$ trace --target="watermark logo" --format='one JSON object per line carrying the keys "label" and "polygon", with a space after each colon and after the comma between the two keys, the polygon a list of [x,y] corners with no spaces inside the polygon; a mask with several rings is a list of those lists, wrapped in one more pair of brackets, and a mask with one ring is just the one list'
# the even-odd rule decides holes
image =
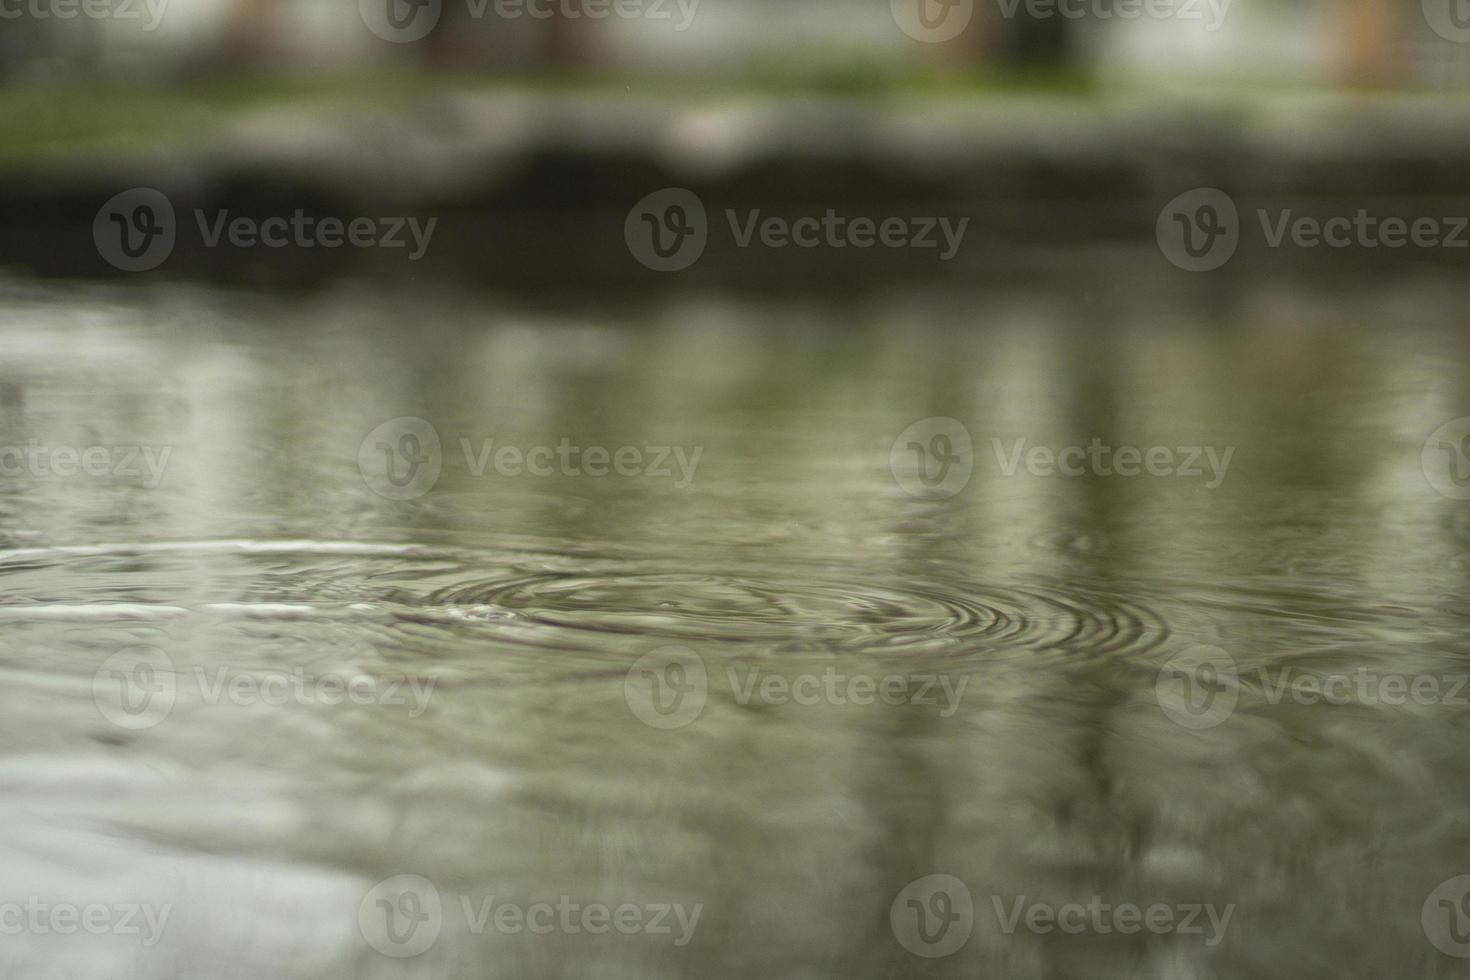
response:
{"label": "watermark logo", "polygon": [[1031,20],[1044,20],[1056,17],[1072,20],[1106,21],[1111,20],[1176,20],[1185,22],[1200,21],[1207,32],[1216,31],[1222,26],[1231,0],[997,0],[1003,19],[1014,19],[1024,4],[1026,17]]}
{"label": "watermark logo", "polygon": [[1470,500],[1470,417],[1461,417],[1446,422],[1429,435],[1422,447],[1421,456],[1421,469],[1429,485],[1438,493],[1447,498],[1457,500]]}
{"label": "watermark logo", "polygon": [[177,678],[173,662],[163,651],[150,647],[138,646],[126,648],[108,657],[93,675],[92,690],[94,703],[103,717],[115,726],[130,730],[140,730],[154,727],[166,718],[174,706],[177,695]]}
{"label": "watermark logo", "polygon": [[1470,43],[1470,0],[1421,0],[1421,8],[1427,23],[1436,34],[1449,41],[1457,43]]}
{"label": "watermark logo", "polygon": [[73,20],[79,17],[90,20],[138,21],[147,18],[141,28],[145,33],[156,30],[167,10],[169,0],[0,0],[0,21],[27,18],[37,20]]}
{"label": "watermark logo", "polygon": [[1231,197],[1217,188],[1197,188],[1176,196],[1163,207],[1156,221],[1156,238],[1163,255],[1175,266],[1190,272],[1210,271],[1223,266],[1234,254],[1240,241],[1240,222],[1236,205]]}
{"label": "watermark logo", "polygon": [[443,904],[437,888],[426,878],[413,874],[401,874],[377,883],[362,900],[358,909],[358,926],[363,937],[375,951],[392,958],[409,958],[423,954],[438,940],[443,924]]}
{"label": "watermark logo", "polygon": [[[1356,207],[1328,217],[1301,214],[1290,208],[1255,208],[1254,214],[1264,245],[1270,249],[1398,249],[1408,247],[1423,249],[1470,249],[1470,217],[1463,215],[1403,215],[1372,213],[1366,208]],[[1170,262],[1188,271],[1207,271],[1221,267],[1234,253],[1244,229],[1233,199],[1213,188],[1200,188],[1176,197],[1161,211],[1156,227],[1159,248]]]}
{"label": "watermark logo", "polygon": [[[750,667],[727,666],[722,677],[727,690],[737,705],[865,707],[875,705],[934,708],[942,720],[956,715],[970,678],[963,675],[957,678],[947,674],[905,673],[886,674],[848,673],[831,666],[820,672],[796,672],[789,675]],[[702,659],[684,647],[666,647],[639,659],[625,676],[625,699],[637,718],[659,729],[683,728],[696,721],[708,699],[712,679]]]}
{"label": "watermark logo", "polygon": [[674,33],[682,33],[691,28],[701,0],[466,0],[472,18],[480,19],[491,6],[499,19],[515,20],[525,17],[543,21],[556,18],[572,21],[584,19],[603,20],[613,17],[624,20],[674,21],[677,12],[678,20],[672,24]]}
{"label": "watermark logo", "polygon": [[950,719],[958,710],[969,676],[960,676],[957,682],[948,674],[900,674],[876,675],[864,673],[849,674],[830,667],[819,673],[798,673],[794,677],[748,669],[742,678],[740,670],[732,666],[726,670],[726,679],[737,703],[743,706],[755,703],[777,706],[791,704],[806,707],[824,704],[833,706],[882,704],[895,707],[904,705],[937,707],[939,718]]}
{"label": "watermark logo", "polygon": [[891,13],[896,24],[909,38],[926,43],[941,43],[953,40],[966,30],[975,14],[975,0],[891,0]]}
{"label": "watermark logo", "polygon": [[926,958],[939,958],[951,955],[966,944],[974,927],[974,909],[971,893],[963,881],[948,874],[932,874],[913,881],[897,894],[890,906],[890,927],[895,937],[904,948],[915,955]]}
{"label": "watermark logo", "polygon": [[25,445],[0,445],[0,477],[14,478],[27,476],[40,479],[87,477],[138,480],[145,489],[155,489],[161,484],[173,447],[136,445],[87,445],[45,444],[32,439]]}
{"label": "watermark logo", "polygon": [[[757,247],[771,250],[827,248],[831,250],[885,248],[892,249],[934,250],[940,262],[952,261],[960,248],[971,219],[953,220],[947,217],[842,215],[830,207],[821,215],[788,216],[767,214],[760,209],[726,209],[723,213],[734,247],[744,250]],[[698,196],[682,188],[669,188],[645,197],[632,208],[624,223],[625,240],[633,257],[646,267],[663,272],[681,271],[693,265],[705,250],[711,230],[706,210]]]}
{"label": "watermark logo", "polygon": [[940,500],[954,497],[968,485],[973,471],[974,459],[973,441],[967,428],[958,420],[948,417],[931,417],[911,424],[895,439],[890,448],[890,469],[897,484],[907,495],[926,500]]}
{"label": "watermark logo", "polygon": [[[684,490],[693,484],[704,448],[661,445],[582,446],[563,436],[557,443],[526,446],[499,442],[494,438],[473,439],[463,435],[456,440],[468,476],[479,479],[492,474],[503,478],[606,477],[669,481],[675,490]],[[416,417],[400,417],[379,425],[359,444],[358,467],[369,489],[389,499],[406,500],[423,496],[435,487],[446,461],[437,430],[426,420]]]}
{"label": "watermark logo", "polygon": [[953,221],[949,217],[927,216],[904,217],[888,215],[880,218],[842,215],[830,208],[820,217],[810,215],[794,218],[765,214],[759,209],[751,209],[742,215],[734,209],[726,209],[725,216],[736,247],[745,250],[756,245],[772,250],[829,248],[834,250],[871,248],[937,250],[939,262],[948,262],[958,254],[970,221],[968,217]]}
{"label": "watermark logo", "polygon": [[173,909],[172,903],[157,905],[146,903],[96,903],[48,902],[33,894],[23,902],[0,902],[0,936],[35,935],[57,935],[68,936],[83,932],[92,935],[138,936],[141,947],[150,948],[156,946],[161,939]]}
{"label": "watermark logo", "polygon": [[[437,217],[422,221],[416,217],[315,217],[298,208],[290,216],[280,215],[260,219],[232,215],[228,209],[211,213],[197,208],[192,214],[203,246],[212,250],[226,245],[239,250],[296,248],[305,249],[369,248],[406,250],[408,262],[416,262],[426,254],[438,221]],[[135,188],[116,195],[100,208],[93,223],[93,240],[100,255],[113,266],[124,272],[143,272],[159,267],[172,253],[178,238],[178,226],[172,202],[160,191],[150,188]]]}
{"label": "watermark logo", "polygon": [[115,195],[100,207],[93,224],[93,240],[98,252],[105,261],[121,271],[133,273],[154,270],[169,258],[175,246],[177,234],[176,216],[171,201],[161,191],[151,188],[133,188]]}
{"label": "watermark logo", "polygon": [[[1011,478],[1024,472],[1034,477],[1150,477],[1203,478],[1206,489],[1219,489],[1227,475],[1236,448],[1198,445],[1166,446],[1111,445],[1094,436],[1088,443],[1058,446],[1030,445],[1024,436],[1009,440],[997,437],[989,440],[1000,476]],[[975,461],[973,439],[963,423],[948,417],[933,417],[916,422],[901,433],[890,446],[889,465],[896,482],[905,493],[921,499],[945,499],[961,492],[971,479]]]}
{"label": "watermark logo", "polygon": [[427,709],[438,678],[425,679],[408,675],[375,676],[361,673],[309,675],[300,667],[289,670],[239,670],[226,666],[198,667],[180,672],[167,655],[153,647],[130,647],[108,658],[93,675],[93,700],[104,717],[119,727],[131,730],[149,729],[165,721],[185,689],[196,702],[208,705],[333,707],[343,705],[403,708],[411,718],[419,718]]}
{"label": "watermark logo", "polygon": [[662,730],[673,730],[686,727],[698,719],[704,708],[708,697],[708,675],[703,659],[687,648],[672,646],[650,652],[637,660],[630,668],[624,680],[624,699],[632,713],[644,724]]}
{"label": "watermark logo", "polygon": [[1001,438],[991,439],[992,446],[1001,474],[1006,477],[1016,476],[1024,464],[1027,473],[1039,477],[1060,476],[1071,478],[1085,476],[1134,478],[1139,476],[1192,478],[1206,477],[1204,487],[1213,490],[1223,485],[1236,447],[1224,447],[1223,451],[1213,446],[1114,446],[1104,443],[1100,437],[1093,437],[1086,446],[1078,444],[1055,448],[1043,445],[1027,446],[1026,438],[1017,438],[1008,447]]}
{"label": "watermark logo", "polygon": [[[526,19],[541,21],[556,19],[565,21],[618,19],[672,22],[673,32],[683,33],[692,26],[701,0],[464,0],[464,9],[471,20],[479,21],[492,14],[496,19],[511,21]],[[409,43],[423,39],[434,30],[442,16],[442,0],[359,0],[359,14],[369,30],[381,39],[394,43]]]}
{"label": "watermark logo", "polygon": [[1178,654],[1164,664],[1156,678],[1156,699],[1172,720],[1184,727],[1197,730],[1214,727],[1226,721],[1237,708],[1241,693],[1248,689],[1266,705],[1335,706],[1430,706],[1470,707],[1470,674],[1385,673],[1366,668],[1317,674],[1297,670],[1288,665],[1275,668],[1259,667],[1246,674],[1238,672],[1233,658],[1217,647],[1197,646]]}
{"label": "watermark logo", "polygon": [[1175,723],[1192,730],[1208,729],[1220,725],[1233,714],[1239,700],[1239,683],[1234,659],[1221,648],[1200,644],[1180,652],[1165,662],[1156,676],[1155,691],[1158,704]]}
{"label": "watermark logo", "polygon": [[441,18],[443,0],[359,0],[359,13],[364,23],[371,32],[382,40],[392,43],[411,43],[422,39],[434,30]]}
{"label": "watermark logo", "polygon": [[1059,904],[1029,901],[1027,896],[1017,896],[1009,905],[998,895],[991,895],[991,901],[1002,935],[1013,935],[1020,926],[1035,934],[1044,935],[1059,931],[1068,935],[1093,934],[1136,934],[1146,930],[1155,935],[1201,936],[1206,947],[1217,947],[1224,939],[1235,908],[1233,903],[1218,907],[1212,903],[1154,903],[1144,906],[1129,902],[1113,903],[1098,895],[1091,896],[1087,903],[1071,902]]}
{"label": "watermark logo", "polygon": [[[704,908],[703,903],[692,904],[656,902],[611,904],[559,895],[554,901],[539,901],[526,904],[502,900],[497,895],[455,895],[448,907],[463,915],[465,928],[470,935],[482,936],[492,929],[502,935],[606,935],[610,934],[668,936],[676,947],[686,946],[693,938]],[[434,883],[419,875],[403,874],[380,882],[369,891],[358,907],[359,930],[371,947],[386,956],[402,960],[423,954],[437,942],[450,912]]]}
{"label": "watermark logo", "polygon": [[1434,947],[1446,955],[1458,958],[1470,958],[1470,873],[1448,879],[1435,888],[1426,899],[1421,910],[1421,925],[1426,936]]}
{"label": "watermark logo", "polygon": [[624,236],[630,252],[639,263],[659,273],[689,269],[702,255],[708,243],[709,221],[703,202],[691,190],[673,187],[654,192],[641,199],[630,211],[625,221]]}
{"label": "watermark logo", "polygon": [[359,446],[358,457],[359,470],[368,488],[380,496],[394,500],[416,499],[431,491],[441,475],[443,460],[442,448],[437,431],[431,423],[419,417],[406,416],[392,419],[379,425],[368,434]]}

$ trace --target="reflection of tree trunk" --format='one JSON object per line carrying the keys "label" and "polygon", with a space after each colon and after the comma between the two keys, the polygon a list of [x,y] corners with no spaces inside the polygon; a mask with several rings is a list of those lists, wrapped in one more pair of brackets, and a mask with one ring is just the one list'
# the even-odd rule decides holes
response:
{"label": "reflection of tree trunk", "polygon": [[586,28],[586,18],[570,19],[559,14],[547,20],[542,51],[543,65],[553,68],[569,68],[587,65],[596,59],[596,53],[592,35]]}
{"label": "reflection of tree trunk", "polygon": [[1072,47],[1070,21],[1062,17],[1033,18],[1024,16],[1016,20],[1009,53],[1011,60],[1016,67],[1024,69],[1062,69],[1068,65]]}
{"label": "reflection of tree trunk", "polygon": [[37,60],[48,52],[44,43],[45,39],[39,29],[39,22],[34,19],[23,18],[8,24],[0,35],[0,79],[19,74],[27,62]]}
{"label": "reflection of tree trunk", "polygon": [[278,35],[279,0],[233,0],[225,31],[222,55],[223,62],[228,65],[253,65],[266,61],[273,54]]}
{"label": "reflection of tree trunk", "polygon": [[1343,82],[1353,86],[1377,86],[1393,82],[1398,74],[1397,51],[1397,7],[1393,0],[1347,0],[1342,38],[1342,59],[1340,68]]}
{"label": "reflection of tree trunk", "polygon": [[977,13],[964,32],[953,42],[936,45],[941,60],[949,64],[967,66],[993,66],[1008,70],[1062,71],[1072,66],[1075,42],[1072,21],[1060,16],[1034,18],[1026,15],[1024,3],[1020,6],[1015,17],[1003,18],[984,15],[985,0],[977,0]]}
{"label": "reflection of tree trunk", "polygon": [[53,27],[54,21],[42,21],[36,18],[19,18],[14,21],[6,21],[0,31],[0,79],[19,74],[42,63],[51,62],[70,53],[59,43],[61,39]]}
{"label": "reflection of tree trunk", "polygon": [[544,20],[521,19],[507,22],[489,14],[482,18],[474,18],[468,12],[468,5],[446,1],[438,27],[425,41],[421,49],[428,65],[439,69],[468,66],[486,69],[498,67],[486,58],[494,58],[493,52],[500,51],[505,64],[529,64],[542,69],[568,69],[591,64],[597,60],[596,32],[602,25],[585,17],[571,18],[559,14]]}
{"label": "reflection of tree trunk", "polygon": [[467,4],[447,3],[443,7],[438,25],[423,41],[426,65],[431,69],[443,70],[456,68],[472,60],[465,50],[465,40],[473,26],[468,17]]}
{"label": "reflection of tree trunk", "polygon": [[5,22],[0,28],[0,80],[37,72],[43,77],[73,77],[95,75],[107,67],[105,59],[108,52],[104,45],[101,25],[94,19],[78,18],[69,22],[26,16]]}

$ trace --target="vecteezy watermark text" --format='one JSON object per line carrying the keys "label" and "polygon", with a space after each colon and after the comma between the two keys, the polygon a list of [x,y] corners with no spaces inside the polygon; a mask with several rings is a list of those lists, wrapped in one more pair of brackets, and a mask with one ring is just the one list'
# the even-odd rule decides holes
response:
{"label": "vecteezy watermark text", "polygon": [[[351,218],[312,215],[301,209],[262,218],[236,215],[227,209],[210,212],[198,208],[192,213],[201,244],[208,249],[228,247],[240,250],[297,248],[330,250],[340,248],[405,250],[409,261],[418,261],[427,252],[438,218],[356,216]],[[173,252],[180,234],[172,201],[162,192],[152,188],[135,188],[119,193],[102,205],[93,222],[93,240],[99,254],[111,265],[124,272],[145,272],[163,264]]]}
{"label": "vecteezy watermark text", "polygon": [[[568,21],[616,19],[671,23],[676,33],[683,33],[692,26],[701,0],[449,0],[462,3],[469,18],[478,21],[490,15],[503,20],[515,21],[523,18],[542,21],[556,19]],[[446,0],[359,0],[359,14],[364,24],[380,39],[394,43],[410,43],[421,40],[432,33],[442,16]]]}
{"label": "vecteezy watermark text", "polygon": [[24,445],[0,445],[0,477],[70,478],[77,477],[132,479],[142,477],[141,484],[148,489],[156,489],[161,482],[172,451],[172,446],[114,445],[78,446],[42,443],[36,440],[31,440]]}
{"label": "vecteezy watermark text", "polygon": [[755,702],[773,705],[796,704],[802,706],[825,704],[837,706],[883,704],[888,706],[911,705],[938,706],[940,718],[949,718],[956,712],[970,677],[961,675],[957,682],[948,675],[920,674],[850,674],[829,667],[819,673],[799,673],[792,677],[751,668],[743,671],[731,666],[726,671],[726,679],[737,703],[747,705]]}
{"label": "vecteezy watermark text", "polygon": [[[555,476],[604,478],[609,477],[669,480],[675,489],[685,489],[693,483],[704,448],[666,445],[581,446],[565,436],[555,443],[525,446],[498,442],[495,437],[472,438],[460,435],[457,442],[468,476],[481,479],[491,472],[504,478],[547,478]],[[363,479],[372,491],[388,499],[403,500],[418,498],[433,489],[443,471],[446,456],[436,427],[422,418],[407,416],[386,421],[369,433],[359,446],[358,463]]]}
{"label": "vecteezy watermark text", "polygon": [[[739,705],[800,706],[911,706],[936,709],[940,718],[951,718],[958,709],[970,677],[922,673],[894,673],[882,674],[844,671],[831,667],[815,672],[776,673],[753,667],[727,666],[722,677],[734,701]],[[668,646],[640,657],[626,673],[623,698],[635,717],[651,727],[667,730],[687,727],[700,717],[710,694],[710,674],[702,657],[686,647]]]}
{"label": "vecteezy watermark text", "polygon": [[[1294,208],[1255,208],[1254,214],[1263,242],[1267,248],[1396,250],[1406,248],[1459,250],[1470,249],[1470,215],[1410,215],[1392,214],[1349,205],[1336,215],[1301,214]],[[1156,238],[1162,254],[1173,264],[1188,271],[1209,271],[1223,266],[1234,255],[1248,227],[1242,220],[1234,198],[1217,188],[1197,188],[1174,197],[1161,211],[1156,222]]]}
{"label": "vecteezy watermark text", "polygon": [[[1114,902],[1094,894],[1085,901],[1054,903],[1018,896],[991,895],[989,901],[999,933],[1009,936],[1022,929],[1035,934],[1135,934],[1146,932],[1158,935],[1198,936],[1207,948],[1216,946],[1224,940],[1235,905],[1216,906],[1212,903]],[[952,955],[966,944],[976,925],[975,901],[966,883],[953,875],[931,874],[908,883],[890,904],[890,927],[897,941],[911,953],[928,959]]]}
{"label": "vecteezy watermark text", "polygon": [[[726,209],[724,215],[733,244],[740,249],[760,248],[771,249],[909,249],[934,251],[941,262],[951,261],[960,250],[970,219],[932,216],[879,216],[845,215],[830,207],[822,215],[780,216],[755,208],[746,210]],[[682,188],[667,188],[644,197],[628,212],[624,228],[625,240],[632,256],[646,267],[662,273],[690,268],[706,250],[711,229],[705,206],[697,194]]]}
{"label": "vecteezy watermark text", "polygon": [[[491,930],[504,935],[641,935],[667,938],[676,947],[684,947],[692,940],[704,908],[703,903],[627,902],[608,903],[576,899],[568,895],[527,903],[509,902],[492,894],[482,895],[459,894],[450,907],[462,915],[468,933],[478,936]],[[358,911],[359,930],[372,949],[391,958],[407,958],[422,954],[437,942],[448,915],[445,899],[431,880],[419,875],[402,874],[377,883],[361,901]]]}
{"label": "vecteezy watermark text", "polygon": [[372,706],[403,710],[413,719],[425,713],[438,679],[408,675],[332,674],[309,674],[303,669],[238,669],[230,666],[196,667],[182,672],[160,648],[128,647],[106,659],[93,675],[93,700],[101,715],[114,725],[131,731],[155,727],[167,718],[183,694],[192,704],[245,706]]}
{"label": "vecteezy watermark text", "polygon": [[1215,947],[1223,940],[1234,910],[1234,904],[1227,904],[1220,908],[1212,903],[1151,903],[1144,905],[1129,902],[1113,903],[1093,894],[1086,903],[1072,902],[1057,904],[1029,900],[1027,896],[1016,896],[1008,902],[998,895],[991,895],[991,902],[1001,933],[1011,936],[1019,927],[1036,934],[1046,934],[1058,931],[1068,934],[1136,934],[1144,931],[1157,935],[1199,936],[1207,947]]}
{"label": "vecteezy watermark text", "polygon": [[[1206,489],[1216,489],[1225,481],[1235,448],[1198,445],[1163,446],[1111,445],[1098,436],[1083,444],[1057,446],[1030,445],[1025,437],[991,438],[991,446],[1000,475],[1013,478],[1023,471],[1034,477],[1148,477],[1203,478]],[[951,417],[930,417],[908,426],[890,445],[889,467],[898,486],[908,495],[935,501],[955,496],[969,483],[975,464],[974,442],[966,426]]]}
{"label": "vecteezy watermark text", "polygon": [[10,21],[22,19],[67,21],[79,18],[90,20],[136,21],[146,19],[140,28],[147,33],[157,29],[171,0],[0,0],[0,21]]}
{"label": "vecteezy watermark text", "polygon": [[1158,704],[1175,723],[1197,731],[1218,726],[1232,716],[1247,691],[1269,706],[1285,704],[1338,706],[1355,705],[1470,707],[1470,674],[1385,672],[1364,667],[1313,674],[1287,666],[1273,668],[1259,667],[1242,673],[1230,653],[1218,647],[1202,645],[1183,650],[1166,661],[1156,676],[1155,693]]}
{"label": "vecteezy watermark text", "polygon": [[92,935],[141,936],[140,944],[145,947],[154,947],[161,938],[173,908],[172,902],[156,906],[148,903],[52,902],[44,901],[37,896],[29,896],[24,902],[0,902],[0,936],[37,935],[73,935],[82,932]]}
{"label": "vecteezy watermark text", "polygon": [[1209,489],[1217,489],[1224,482],[1235,447],[1225,447],[1222,451],[1213,446],[1111,446],[1094,436],[1086,446],[1074,445],[1055,448],[1043,445],[1028,447],[1026,438],[1016,438],[1008,446],[1001,438],[992,439],[992,446],[1001,474],[1008,477],[1017,475],[1023,463],[1028,474],[1040,477],[1052,476],[1077,477],[1085,475],[1131,477],[1141,476],[1194,478],[1209,475],[1204,485]]}
{"label": "vecteezy watermark text", "polygon": [[1155,20],[1200,21],[1206,31],[1217,31],[1223,24],[1232,0],[995,0],[1004,19],[1014,19],[1023,6],[1028,20],[1043,20],[1056,17],[1072,20]]}
{"label": "vecteezy watermark text", "polygon": [[[1206,31],[1215,31],[1223,25],[1231,0],[994,0],[1001,19],[1014,20],[1023,14],[1028,20],[1045,20],[1057,17],[1072,20],[1170,20],[1202,23]],[[973,21],[978,0],[890,0],[892,18],[903,33],[916,40],[928,43],[944,43],[958,38]]]}

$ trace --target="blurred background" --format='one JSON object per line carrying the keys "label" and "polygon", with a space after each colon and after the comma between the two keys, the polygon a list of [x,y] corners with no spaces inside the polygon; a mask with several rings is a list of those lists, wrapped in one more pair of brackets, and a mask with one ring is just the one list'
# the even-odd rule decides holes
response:
{"label": "blurred background", "polygon": [[[415,273],[510,284],[567,285],[555,263],[574,261],[579,283],[673,286],[629,258],[620,218],[647,194],[668,186],[692,189],[715,215],[728,206],[822,209],[842,201],[972,217],[964,256],[938,270],[909,251],[732,250],[725,235],[681,281],[770,283],[992,273],[1036,264],[1028,249],[1154,247],[1154,221],[1165,202],[1196,186],[1336,213],[1363,196],[1456,197],[1470,152],[1470,20],[1460,0],[836,0],[796,4],[759,0],[214,0],[8,0],[0,43],[1,203],[10,219],[0,231],[0,262],[45,274],[113,276],[91,245],[90,221],[102,203],[127,187],[159,188],[180,210],[266,217],[284,202],[309,202],[315,214],[393,210],[440,218],[435,247]],[[356,270],[395,274],[358,250],[260,250],[247,261],[210,254],[181,233],[177,253],[157,275],[310,282]],[[1281,261],[1244,241],[1239,265]],[[1292,263],[1320,260],[1322,251],[1290,255]]]}
{"label": "blurred background", "polygon": [[[1269,236],[1278,219],[1431,218],[1452,237],[1470,222],[1470,2],[1461,0],[198,0],[0,0],[0,818],[0,978],[35,980],[471,980],[483,977],[1455,978],[1470,957],[1470,729],[1463,701],[1293,701],[1263,678],[1431,678],[1445,691],[1470,675],[1469,244],[1386,248],[1358,234],[1340,248]],[[467,913],[500,901],[699,904],[703,918],[687,945],[653,934],[505,934]],[[1001,929],[992,908],[1106,901],[1230,907],[1225,936]],[[820,677],[831,669],[864,679],[942,677],[969,685],[955,708],[741,698],[731,676]],[[951,256],[931,248],[741,243],[746,222],[832,214],[961,230]],[[1096,444],[1229,458],[1228,473],[1037,472],[1007,462],[1008,446],[1063,452]],[[173,908],[160,940],[9,928],[8,913],[34,900]],[[424,709],[221,695],[215,678],[276,679],[433,683]],[[566,445],[698,456],[689,477],[491,466],[490,447],[533,451]],[[256,229],[296,217],[416,226],[423,252],[297,239],[276,247],[211,237],[237,219]],[[652,723],[650,658],[674,644],[709,684],[683,727]],[[940,875],[974,893],[963,944],[933,949],[913,889]],[[1229,687],[1231,710],[1205,724],[1167,709],[1182,675],[1207,701]],[[397,928],[443,899],[429,939],[407,947]],[[1209,679],[1182,669],[1200,648],[1226,655]]]}
{"label": "blurred background", "polygon": [[[932,1],[933,19],[966,17],[969,22],[952,40],[928,42],[898,32],[890,5],[872,0],[826,0],[797,4],[768,0],[714,0],[636,4],[637,16],[560,2],[480,4],[451,0],[431,5],[396,0],[408,13],[429,12],[437,21],[423,43],[389,44],[354,21],[360,12],[347,0],[161,0],[97,4],[103,16],[25,16],[21,0],[13,0],[0,53],[0,66],[11,85],[100,82],[157,85],[223,77],[271,77],[343,82],[379,71],[533,82],[571,77],[617,80],[629,77],[759,84],[776,83],[835,88],[869,88],[939,79],[975,81],[1028,77],[1040,84],[1140,84],[1165,90],[1236,85],[1461,88],[1470,76],[1466,46],[1431,29],[1435,12],[1401,0],[1242,0],[1170,4],[1177,15],[1151,16],[1140,3],[1112,0],[1042,5]],[[1446,23],[1465,30],[1466,16],[1445,0]]]}

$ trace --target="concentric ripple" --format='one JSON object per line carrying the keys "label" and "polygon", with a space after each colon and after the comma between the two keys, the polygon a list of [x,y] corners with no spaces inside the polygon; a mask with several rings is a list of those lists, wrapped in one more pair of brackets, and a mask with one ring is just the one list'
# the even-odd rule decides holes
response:
{"label": "concentric ripple", "polygon": [[888,579],[883,584],[812,570],[811,574],[715,572],[696,573],[625,566],[590,572],[542,572],[501,581],[466,583],[434,593],[429,600],[434,605],[501,609],[525,621],[560,630],[634,634],[665,640],[885,649],[925,648],[938,652],[960,652],[967,647],[1033,649],[1048,647],[1101,655],[1146,651],[1169,635],[1165,621],[1140,605],[1101,595],[1034,588],[958,587],[952,584]]}
{"label": "concentric ripple", "polygon": [[778,564],[692,569],[686,563],[524,548],[476,549],[353,542],[239,540],[27,549],[0,552],[0,578],[7,584],[0,620],[136,621],[201,616],[262,622],[316,620],[367,627],[377,636],[399,624],[493,633],[497,640],[519,645],[584,648],[615,641],[757,644],[770,649],[827,649],[918,652],[955,655],[971,651],[1062,651],[1078,657],[1143,654],[1169,636],[1166,622],[1146,606],[1108,593],[1049,583],[999,586],[862,574],[822,565]]}

